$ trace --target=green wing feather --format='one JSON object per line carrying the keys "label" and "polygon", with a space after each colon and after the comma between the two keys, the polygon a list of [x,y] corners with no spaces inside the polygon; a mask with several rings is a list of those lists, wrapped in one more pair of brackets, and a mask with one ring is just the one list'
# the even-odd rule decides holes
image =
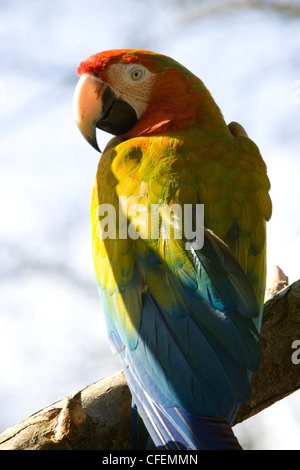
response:
{"label": "green wing feather", "polygon": [[[226,259],[224,273],[232,273],[231,288],[240,289],[234,274],[234,259],[236,259],[248,277],[262,312],[265,281],[265,225],[271,214],[271,204],[268,192],[269,186],[265,165],[255,144],[244,135],[229,134],[218,142],[194,133],[175,137],[158,136],[133,138],[125,142],[113,139],[101,157],[93,192],[92,204],[93,252],[98,283],[106,300],[112,320],[123,342],[132,349],[136,347],[141,319],[143,291],[149,290],[160,305],[173,315],[187,315],[191,308],[186,299],[198,292],[209,300],[210,292],[206,291],[204,267],[206,256],[202,256],[200,273],[198,264],[200,258],[185,247],[185,239],[174,239],[174,223],[170,223],[170,213],[164,216],[164,206],[204,203],[204,219],[208,237],[214,245],[213,253],[219,252]],[[97,213],[99,205],[108,203],[115,207],[117,239],[102,239],[99,235],[104,220]],[[128,230],[139,232],[141,237],[118,240],[119,229],[124,229],[124,220]],[[146,206],[147,216],[142,217],[137,205]],[[127,207],[122,203],[120,216],[119,197],[125,198]],[[244,310],[248,311],[246,288]],[[170,232],[171,238],[165,238],[166,227]],[[229,247],[223,253],[224,243]],[[131,216],[126,217],[127,210]]]}

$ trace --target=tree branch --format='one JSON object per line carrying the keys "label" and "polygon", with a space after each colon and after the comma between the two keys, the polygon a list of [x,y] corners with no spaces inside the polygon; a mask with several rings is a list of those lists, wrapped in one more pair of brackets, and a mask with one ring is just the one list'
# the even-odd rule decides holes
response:
{"label": "tree branch", "polygon": [[0,435],[0,450],[108,450],[121,450],[130,449],[130,420],[131,396],[123,372],[118,372],[87,387],[74,395],[66,397],[54,403],[39,411]]}
{"label": "tree branch", "polygon": [[259,412],[292,393],[300,388],[300,364],[295,364],[292,360],[292,356],[295,351],[292,346],[295,341],[300,340],[300,279],[298,281],[284,289],[265,303],[263,323],[261,332],[264,361],[258,373],[254,374],[252,384],[252,399],[248,402],[240,407],[236,420],[236,424]]}
{"label": "tree branch", "polygon": [[[223,0],[211,2],[212,1],[200,2],[196,0],[176,0],[179,5],[183,3],[181,18],[183,22],[189,24],[203,18],[211,17],[217,15],[226,15],[231,14],[237,11],[254,9],[253,10],[263,11],[283,15],[289,18],[298,18],[300,15],[300,9],[299,5],[277,0],[272,1],[254,0],[229,0],[225,1]],[[186,3],[188,7],[184,8],[184,3]]]}
{"label": "tree branch", "polygon": [[[74,395],[67,397],[46,407],[0,435],[0,450],[130,450],[130,420],[131,396],[123,372],[118,372],[87,387]],[[264,318],[261,334],[264,357],[264,361],[260,370],[253,378],[253,398],[247,403],[241,406],[236,419],[236,424],[257,413],[300,388],[300,365],[295,364],[292,359],[294,341],[300,340],[300,280],[286,288],[265,303]]]}

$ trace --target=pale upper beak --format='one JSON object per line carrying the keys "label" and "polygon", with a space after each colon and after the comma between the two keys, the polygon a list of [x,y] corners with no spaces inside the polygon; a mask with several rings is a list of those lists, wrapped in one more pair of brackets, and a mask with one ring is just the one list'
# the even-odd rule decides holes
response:
{"label": "pale upper beak", "polygon": [[125,101],[121,97],[117,97],[115,93],[111,87],[103,82],[96,76],[89,74],[83,74],[80,78],[75,90],[73,103],[76,122],[83,136],[96,150],[100,152],[96,138],[96,127],[114,135],[120,135],[129,131],[134,125],[138,119],[135,110]]}
{"label": "pale upper beak", "polygon": [[75,90],[73,103],[76,122],[83,136],[96,150],[100,152],[96,138],[96,128],[97,122],[101,119],[103,108],[102,97],[107,85],[96,78],[87,74],[83,74],[80,78]]}

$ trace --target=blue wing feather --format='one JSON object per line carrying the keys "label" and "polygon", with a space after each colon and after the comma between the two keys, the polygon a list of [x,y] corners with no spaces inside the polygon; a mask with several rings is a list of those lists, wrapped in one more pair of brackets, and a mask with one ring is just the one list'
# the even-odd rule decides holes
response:
{"label": "blue wing feather", "polygon": [[[134,347],[128,347],[120,337],[118,325],[113,322],[110,312],[113,302],[107,301],[107,296],[103,291],[102,299],[107,308],[106,315],[107,327],[115,349],[120,355],[124,371],[135,402],[156,446],[168,449],[200,449],[209,446],[238,448],[230,427],[240,402],[250,399],[250,371],[257,369],[261,356],[258,344],[258,334],[252,321],[259,313],[257,301],[246,276],[224,243],[211,233],[206,231],[203,249],[190,253],[199,286],[188,289],[185,274],[183,283],[176,267],[171,269],[155,261],[155,278],[161,281],[160,289],[155,285],[155,295],[151,290],[151,279],[152,261],[147,258],[139,258],[135,268],[148,286],[141,298],[142,311],[137,340]],[[210,434],[215,430],[216,439],[205,440],[206,433]],[[173,298],[173,302],[159,302],[169,296]]]}

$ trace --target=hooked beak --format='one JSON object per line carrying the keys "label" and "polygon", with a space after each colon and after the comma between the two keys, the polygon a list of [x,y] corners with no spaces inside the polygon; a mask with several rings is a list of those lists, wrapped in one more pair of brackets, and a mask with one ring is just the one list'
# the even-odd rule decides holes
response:
{"label": "hooked beak", "polygon": [[96,138],[96,123],[101,118],[102,112],[102,96],[106,87],[104,83],[89,75],[83,73],[75,89],[73,105],[76,122],[80,131],[84,137],[96,150],[100,152]]}
{"label": "hooked beak", "polygon": [[73,103],[76,122],[82,134],[92,147],[101,152],[97,143],[96,136],[96,127],[114,135],[120,135],[129,131],[137,121],[137,115],[134,109],[126,102],[120,98],[118,98],[112,88],[93,75],[89,74],[83,74],[80,78],[75,90]]}

